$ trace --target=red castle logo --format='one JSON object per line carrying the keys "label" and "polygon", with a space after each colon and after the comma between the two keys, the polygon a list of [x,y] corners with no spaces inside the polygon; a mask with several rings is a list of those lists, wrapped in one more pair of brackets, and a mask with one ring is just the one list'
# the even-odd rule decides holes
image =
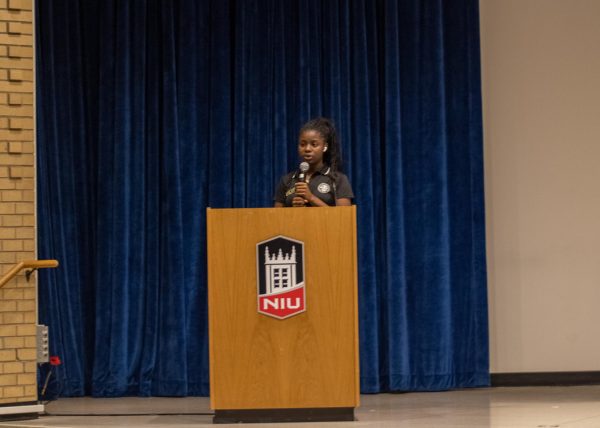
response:
{"label": "red castle logo", "polygon": [[304,243],[282,236],[278,236],[257,244],[258,312],[279,319],[285,319],[305,311],[304,254]]}

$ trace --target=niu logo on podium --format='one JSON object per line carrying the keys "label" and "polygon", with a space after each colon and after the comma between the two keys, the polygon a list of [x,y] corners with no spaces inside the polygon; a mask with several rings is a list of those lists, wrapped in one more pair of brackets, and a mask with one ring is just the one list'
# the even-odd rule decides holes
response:
{"label": "niu logo on podium", "polygon": [[281,235],[257,244],[257,277],[258,299],[258,312],[279,319],[284,319],[305,311],[304,257],[304,243]]}

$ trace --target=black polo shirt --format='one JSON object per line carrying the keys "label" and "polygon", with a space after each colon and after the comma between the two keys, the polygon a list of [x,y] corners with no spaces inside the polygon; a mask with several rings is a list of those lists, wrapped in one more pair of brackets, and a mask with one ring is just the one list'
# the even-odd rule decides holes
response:
{"label": "black polo shirt", "polygon": [[[354,197],[350,183],[346,175],[339,172],[333,173],[329,166],[324,166],[321,170],[314,173],[311,177],[308,183],[310,191],[328,205],[331,206],[336,206],[336,199],[346,198],[353,199]],[[295,185],[298,180],[298,170],[287,174],[281,178],[275,191],[274,201],[282,203],[288,207],[292,207],[292,201],[295,195]]]}

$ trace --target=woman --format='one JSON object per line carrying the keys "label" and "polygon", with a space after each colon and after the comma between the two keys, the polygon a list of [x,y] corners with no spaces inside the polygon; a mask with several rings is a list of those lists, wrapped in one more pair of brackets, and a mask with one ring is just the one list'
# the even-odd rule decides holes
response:
{"label": "woman", "polygon": [[354,196],[348,178],[340,171],[341,161],[341,148],[334,124],[329,118],[317,118],[311,120],[302,126],[299,136],[298,151],[301,162],[308,162],[308,169],[304,174],[299,170],[290,173],[282,177],[277,187],[274,199],[274,207],[337,206],[350,206]]}

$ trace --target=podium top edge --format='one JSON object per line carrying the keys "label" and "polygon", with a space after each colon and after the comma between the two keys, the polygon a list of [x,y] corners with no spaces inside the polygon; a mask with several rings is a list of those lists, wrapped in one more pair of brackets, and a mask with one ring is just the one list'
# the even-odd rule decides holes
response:
{"label": "podium top edge", "polygon": [[[291,210],[289,209],[297,210],[297,207],[267,207],[245,208],[218,208],[206,207],[206,211],[246,211],[253,210],[251,211],[262,210]],[[312,209],[355,209],[357,205],[352,205],[350,206],[339,206],[317,207],[309,207]]]}

